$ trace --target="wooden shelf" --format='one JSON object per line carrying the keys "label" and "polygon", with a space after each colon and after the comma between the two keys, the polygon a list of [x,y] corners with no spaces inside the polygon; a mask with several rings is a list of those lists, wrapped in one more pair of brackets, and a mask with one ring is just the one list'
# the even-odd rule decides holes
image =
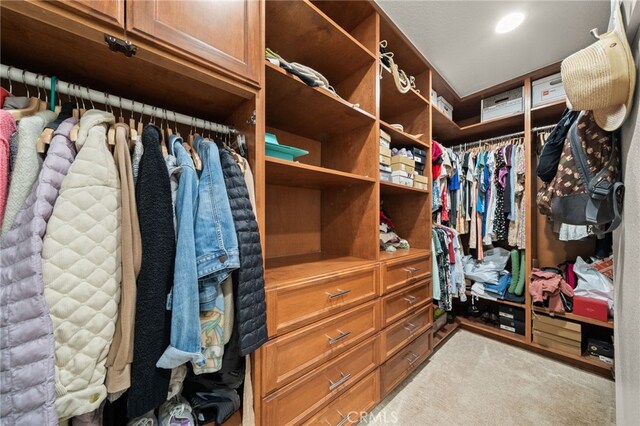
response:
{"label": "wooden shelf", "polygon": [[385,120],[388,121],[402,113],[428,107],[430,102],[412,88],[405,94],[399,92],[395,84],[392,74],[383,67],[382,76],[380,80],[380,117]]}
{"label": "wooden shelf", "polygon": [[458,317],[461,327],[469,329],[484,334],[520,343],[525,343],[525,336],[509,332],[510,331],[503,330],[498,327],[486,324],[478,319],[467,317]]}
{"label": "wooden shelf", "polygon": [[[513,302],[501,299],[496,299],[496,300],[484,298],[480,298],[480,300],[489,302],[493,302],[501,304],[506,305],[512,306],[520,308],[525,309],[525,305],[526,304],[522,303]],[[467,296],[472,296],[472,292],[468,290],[465,292]]]}
{"label": "wooden shelf", "polygon": [[316,189],[320,189],[342,187],[357,184],[363,184],[374,183],[376,179],[363,176],[305,164],[266,156],[266,183],[271,184]]}
{"label": "wooden shelf", "polygon": [[459,328],[459,323],[456,319],[453,323],[447,323],[440,329],[433,334],[433,348],[434,350],[449,337]]}
{"label": "wooden shelf", "polygon": [[549,104],[538,106],[531,109],[531,119],[533,127],[545,125],[554,124],[558,122],[563,112],[566,108],[566,99],[562,99]]}
{"label": "wooden shelf", "polygon": [[524,130],[524,114],[519,114],[478,123],[473,124],[461,127],[442,113],[439,109],[432,107],[432,130],[433,138],[444,145],[451,145],[452,143],[469,142],[477,140],[486,137],[493,137]]}
{"label": "wooden shelf", "polygon": [[274,1],[265,3],[266,15],[266,46],[283,57],[286,61],[300,63],[315,69],[326,77],[333,86],[349,78],[354,74],[358,74],[359,70],[374,63],[376,59],[375,55],[313,4],[308,1]]}
{"label": "wooden shelf", "polygon": [[602,321],[578,315],[571,313],[557,313],[549,311],[547,308],[535,306],[531,306],[534,312],[542,313],[557,318],[571,320],[583,323],[590,324],[606,328],[614,329],[614,320],[610,319],[607,321]]}
{"label": "wooden shelf", "polygon": [[541,345],[535,342],[531,342],[530,345],[535,348],[555,354],[566,358],[572,360],[577,361],[608,372],[613,368],[613,366],[602,361],[597,358],[591,356],[587,353],[580,355],[571,354],[557,349]]}
{"label": "wooden shelf", "polygon": [[349,103],[325,90],[307,85],[298,78],[289,74],[283,69],[265,60],[266,72],[266,125],[316,140],[322,140],[333,134],[345,133],[358,128],[373,124],[375,120],[374,116],[360,109],[354,107]]}
{"label": "wooden shelf", "polygon": [[399,249],[394,252],[390,252],[382,251],[380,253],[379,260],[382,262],[393,260],[405,257],[414,256],[422,256],[431,254],[431,250],[425,249],[413,248],[408,249]]}
{"label": "wooden shelf", "polygon": [[377,262],[373,260],[369,260],[353,257],[344,257],[332,255],[324,253],[312,253],[307,254],[267,259],[265,260],[265,282],[270,286],[293,282],[302,281],[311,278],[334,275],[339,272],[370,265]]}
{"label": "wooden shelf", "polygon": [[380,195],[390,195],[413,194],[422,194],[424,195],[429,194],[429,190],[425,190],[394,183],[389,182],[385,181],[380,181]]}
{"label": "wooden shelf", "polygon": [[430,140],[429,142],[425,142],[407,133],[401,131],[392,126],[384,121],[380,120],[380,125],[381,129],[388,133],[391,137],[391,142],[392,146],[409,147],[418,145],[419,147],[429,149],[431,145]]}

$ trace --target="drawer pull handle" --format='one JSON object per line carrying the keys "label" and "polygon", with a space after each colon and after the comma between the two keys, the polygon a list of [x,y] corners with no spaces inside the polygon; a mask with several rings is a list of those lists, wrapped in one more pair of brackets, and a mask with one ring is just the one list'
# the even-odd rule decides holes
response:
{"label": "drawer pull handle", "polygon": [[327,295],[328,299],[332,299],[337,298],[341,296],[349,294],[352,291],[350,290],[344,290],[336,289],[339,291],[336,293],[327,293]]}
{"label": "drawer pull handle", "polygon": [[405,329],[408,330],[410,334],[413,334],[419,327],[409,322],[407,322],[404,326]]}
{"label": "drawer pull handle", "polygon": [[341,376],[336,382],[334,382],[329,379],[329,391],[331,391],[335,389],[339,386],[346,382],[346,381],[350,379],[351,375],[350,373],[345,375],[344,373],[340,372]]}
{"label": "drawer pull handle", "polygon": [[[350,421],[349,416],[350,415],[345,416],[339,411],[336,412],[342,417],[341,420],[334,426],[343,426],[348,422]],[[329,426],[333,426],[329,421],[325,419],[326,422]]]}
{"label": "drawer pull handle", "polygon": [[340,333],[338,336],[334,337],[327,336],[329,340],[329,344],[331,345],[336,343],[349,336],[351,333],[350,331],[344,332],[339,331],[341,330],[336,330]]}
{"label": "drawer pull handle", "polygon": [[420,355],[418,355],[412,352],[410,352],[411,358],[408,357],[406,358],[409,363],[409,365],[413,365],[420,357]]}
{"label": "drawer pull handle", "polygon": [[411,305],[418,301],[420,299],[417,297],[412,295],[408,295],[403,299],[406,301]]}

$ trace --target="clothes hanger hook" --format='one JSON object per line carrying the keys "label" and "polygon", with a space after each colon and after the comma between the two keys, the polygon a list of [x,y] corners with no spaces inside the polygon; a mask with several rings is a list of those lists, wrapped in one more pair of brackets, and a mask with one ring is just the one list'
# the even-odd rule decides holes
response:
{"label": "clothes hanger hook", "polygon": [[12,67],[10,66],[8,66],[7,78],[9,83],[9,93],[13,93],[12,88],[11,71]]}
{"label": "clothes hanger hook", "polygon": [[27,98],[31,97],[30,96],[30,93],[28,85],[26,84],[26,80],[25,76],[26,70],[23,70],[22,73],[22,82],[25,87],[27,94]]}
{"label": "clothes hanger hook", "polygon": [[46,76],[42,75],[42,84],[45,97],[45,102],[48,106],[48,96],[46,88]]}
{"label": "clothes hanger hook", "polygon": [[177,129],[178,125],[177,120],[177,115],[175,111],[173,111],[174,119],[174,127],[177,134]]}
{"label": "clothes hanger hook", "polygon": [[123,97],[119,96],[119,109],[120,117],[123,117],[122,104],[122,98]]}
{"label": "clothes hanger hook", "polygon": [[86,86],[85,89],[87,93],[87,99],[91,104],[92,109],[95,109],[95,106],[92,99],[90,91]]}
{"label": "clothes hanger hook", "polygon": [[141,103],[141,108],[139,122],[143,122],[143,113],[146,105],[143,103]]}

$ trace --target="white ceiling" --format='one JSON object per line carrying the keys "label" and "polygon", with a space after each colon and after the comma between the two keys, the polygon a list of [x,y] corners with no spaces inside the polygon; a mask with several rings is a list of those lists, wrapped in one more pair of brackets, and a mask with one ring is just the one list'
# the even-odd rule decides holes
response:
{"label": "white ceiling", "polygon": [[[608,0],[562,0],[515,1],[457,0],[442,1],[376,0],[381,7],[461,97],[463,97],[559,61],[574,52],[592,43],[594,39],[589,32],[592,28],[599,28],[601,34],[607,31],[610,4]],[[495,33],[494,28],[500,18],[511,12],[523,12],[526,16],[524,23],[512,32],[500,35]],[[393,52],[393,45],[387,49]]]}

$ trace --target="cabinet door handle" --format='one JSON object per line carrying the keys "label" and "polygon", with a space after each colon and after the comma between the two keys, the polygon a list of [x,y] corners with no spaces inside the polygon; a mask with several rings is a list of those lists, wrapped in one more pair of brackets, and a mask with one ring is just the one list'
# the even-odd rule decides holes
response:
{"label": "cabinet door handle", "polygon": [[341,296],[349,294],[352,291],[350,290],[344,290],[336,289],[339,291],[335,293],[327,293],[327,295],[328,299],[332,299],[337,298]]}
{"label": "cabinet door handle", "polygon": [[406,301],[410,304],[412,305],[413,304],[417,301],[419,300],[419,298],[415,296],[411,295],[407,295],[404,299]]}
{"label": "cabinet door handle", "polygon": [[409,355],[411,355],[411,358],[408,357],[406,358],[409,363],[409,365],[413,365],[420,357],[420,355],[418,355],[412,352],[409,352]]}
{"label": "cabinet door handle", "polygon": [[[340,411],[337,411],[338,414],[342,417],[341,420],[334,426],[342,426],[349,422],[349,415],[344,416]],[[329,426],[333,426],[329,421],[325,419],[325,421]]]}
{"label": "cabinet door handle", "polygon": [[335,389],[339,386],[346,382],[346,381],[350,379],[351,375],[349,372],[349,374],[345,374],[341,372],[340,371],[341,377],[335,382],[333,382],[333,381],[329,379],[329,391],[331,391]]}
{"label": "cabinet door handle", "polygon": [[410,334],[412,334],[417,330],[418,326],[413,324],[409,322],[407,322],[404,326],[405,329],[409,331]]}
{"label": "cabinet door handle", "polygon": [[329,340],[329,344],[331,345],[336,343],[349,336],[351,333],[350,331],[344,332],[339,331],[341,330],[336,330],[340,333],[338,336],[334,337],[327,336]]}

